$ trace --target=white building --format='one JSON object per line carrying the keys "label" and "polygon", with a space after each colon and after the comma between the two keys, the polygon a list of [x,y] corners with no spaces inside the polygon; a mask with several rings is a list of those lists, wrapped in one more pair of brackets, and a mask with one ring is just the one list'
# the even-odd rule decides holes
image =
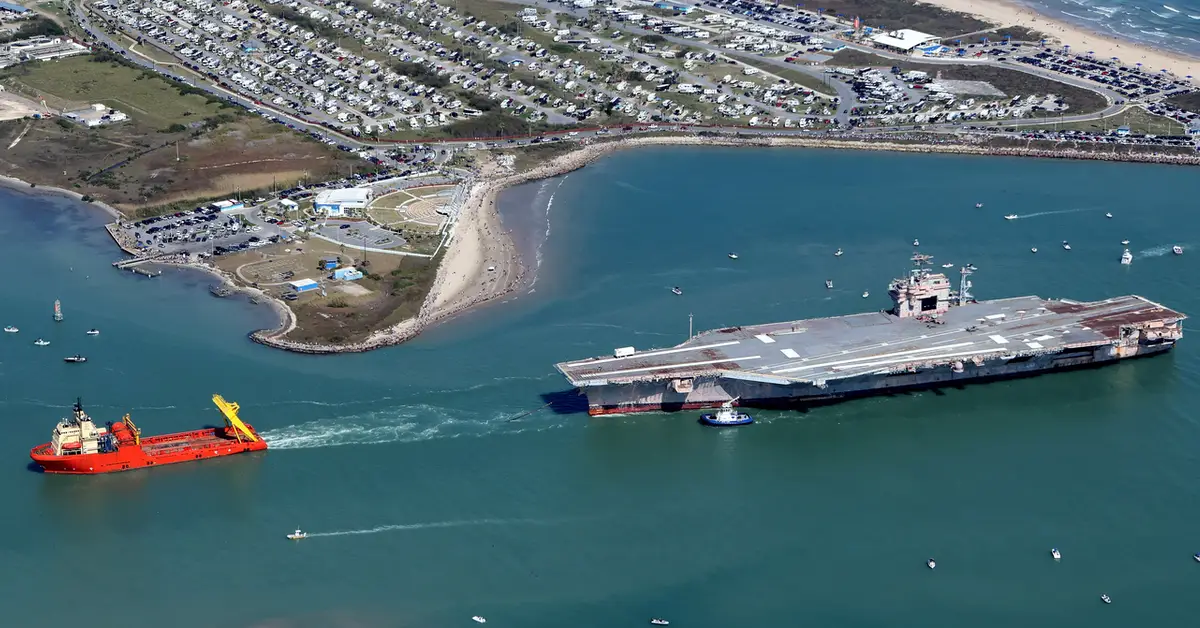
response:
{"label": "white building", "polygon": [[129,118],[125,113],[114,109],[110,109],[103,104],[98,103],[84,109],[63,113],[64,117],[75,121],[89,127],[95,127],[124,121]]}
{"label": "white building", "polygon": [[940,42],[940,38],[936,36],[909,29],[900,29],[902,30],[884,32],[871,36],[870,40],[880,47],[899,52],[909,53],[922,45]]}
{"label": "white building", "polygon": [[344,189],[326,190],[318,193],[314,201],[314,209],[318,212],[324,212],[330,216],[341,216],[346,214],[347,210],[365,209],[372,197],[372,190],[368,188],[346,188]]}

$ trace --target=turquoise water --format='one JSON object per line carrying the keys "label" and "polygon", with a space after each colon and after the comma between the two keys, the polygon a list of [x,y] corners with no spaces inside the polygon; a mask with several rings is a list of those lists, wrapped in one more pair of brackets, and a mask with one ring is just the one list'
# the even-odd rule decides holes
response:
{"label": "turquoise water", "polygon": [[[0,338],[1,483],[0,578],[10,625],[163,626],[469,626],[477,613],[496,626],[638,626],[663,615],[675,626],[811,625],[834,626],[1189,626],[1198,578],[1200,441],[1200,358],[1189,336],[1172,355],[1100,369],[947,391],[866,400],[805,412],[756,412],[759,424],[730,432],[700,428],[691,414],[590,418],[563,404],[511,421],[567,388],[551,364],[626,346],[665,346],[685,339],[689,312],[699,328],[883,309],[888,279],[906,269],[913,237],[940,262],[975,263],[978,298],[1035,294],[1087,299],[1134,292],[1187,312],[1200,311],[1195,170],[1168,167],[849,152],[666,148],[622,153],[564,177],[512,190],[501,201],[505,220],[526,232],[520,247],[541,263],[532,293],[472,313],[401,347],[361,355],[300,357],[253,345],[244,334],[274,322],[266,309],[208,295],[204,276],[172,272],[151,281],[107,266],[121,255],[98,228],[104,218],[67,201],[0,192],[0,237],[10,260],[0,321],[22,329]],[[112,421],[128,410],[147,434],[220,421],[211,393],[236,401],[273,448],[264,454],[98,477],[53,477],[29,471],[28,456],[78,394],[95,418]],[[1120,266],[1121,238],[1133,240],[1134,264]],[[54,298],[62,299],[66,321],[55,325],[49,316]],[[296,526],[314,534],[299,544],[282,539]],[[87,354],[87,365],[63,364],[62,355]],[[1190,251],[1180,258],[1168,253],[1176,242]]]}

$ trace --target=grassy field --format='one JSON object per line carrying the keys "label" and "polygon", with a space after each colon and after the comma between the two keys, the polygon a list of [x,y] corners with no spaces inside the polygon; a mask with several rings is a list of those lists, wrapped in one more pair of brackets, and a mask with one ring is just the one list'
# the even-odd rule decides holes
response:
{"label": "grassy field", "polygon": [[1166,102],[1189,111],[1196,112],[1200,112],[1200,91],[1192,91],[1194,92],[1174,95],[1167,98]]}
{"label": "grassy field", "polygon": [[822,7],[827,15],[841,14],[850,18],[859,15],[864,25],[878,28],[897,29],[906,28],[945,37],[986,30],[993,26],[971,16],[946,10],[933,5],[916,3],[911,0],[824,0],[816,4],[793,0],[786,0],[786,4],[810,8]]}
{"label": "grassy field", "polygon": [[30,63],[12,67],[0,74],[0,81],[7,87],[36,100],[45,99],[49,107],[66,110],[101,103],[128,113],[133,118],[159,128],[166,128],[173,124],[188,125],[198,123],[219,113],[222,105],[204,95],[180,93],[180,85],[169,82],[147,71],[136,70],[121,64],[99,60],[91,56],[78,56],[59,60]]}
{"label": "grassy field", "polygon": [[[981,43],[985,37],[992,43],[998,43],[1003,42],[1006,35],[1010,36],[1013,41],[1038,42],[1042,39],[1048,37],[1043,33],[1023,27],[1015,26],[1004,27],[985,32],[978,33],[961,38],[963,45]],[[953,42],[944,42],[949,45]]]}
{"label": "grassy field", "polygon": [[750,56],[734,55],[737,60],[789,81],[797,85],[832,96],[835,92],[833,88],[827,84],[821,79],[794,69],[785,68],[768,63],[758,58]]}
{"label": "grassy field", "polygon": [[1150,134],[1162,136],[1171,135],[1182,135],[1186,132],[1184,126],[1172,119],[1150,113],[1139,107],[1129,107],[1120,113],[1093,121],[1058,124],[1022,125],[1017,128],[1035,130],[1078,130],[1103,133],[1114,130],[1122,126],[1128,126],[1132,134]]}

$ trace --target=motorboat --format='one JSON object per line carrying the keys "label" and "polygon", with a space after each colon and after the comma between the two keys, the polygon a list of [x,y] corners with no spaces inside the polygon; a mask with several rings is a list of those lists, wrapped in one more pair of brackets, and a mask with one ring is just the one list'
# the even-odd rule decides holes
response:
{"label": "motorboat", "polygon": [[1032,247],[1031,250],[1031,252],[1036,254],[1038,251],[1037,247]]}
{"label": "motorboat", "polygon": [[1064,240],[1062,244],[1063,249],[1068,251],[1072,249],[1068,242]]}
{"label": "motorboat", "polygon": [[1111,213],[1107,213],[1106,212],[1105,217],[1110,219],[1114,217],[1113,216]]}
{"label": "motorboat", "polygon": [[670,290],[676,295],[682,295],[682,291],[679,287],[675,286]]}
{"label": "motorboat", "polygon": [[8,326],[4,327],[4,332],[9,333],[16,333],[20,330],[16,327],[12,326]]}
{"label": "motorboat", "polygon": [[1052,548],[1051,551],[1052,558],[1055,560],[1061,560],[1061,555],[1060,551],[1056,548]]}
{"label": "motorboat", "polygon": [[1102,601],[1106,604],[1110,604],[1111,602],[1111,598],[1106,594],[1102,594],[1101,597]]}
{"label": "motorboat", "polygon": [[825,285],[827,289],[832,289],[833,287],[833,281],[828,279],[826,280],[825,281]]}
{"label": "motorboat", "polygon": [[286,535],[286,538],[290,540],[300,540],[306,538],[308,534],[297,528],[293,533]]}
{"label": "motorboat", "polygon": [[50,344],[50,342],[40,338],[39,338],[33,343],[37,346],[46,346]]}
{"label": "motorboat", "polygon": [[862,294],[862,298],[867,298],[869,297],[869,293],[868,291],[864,291]]}
{"label": "motorboat", "polygon": [[934,559],[933,558],[929,558],[926,563],[928,568],[931,569],[935,569],[936,567],[936,563]]}
{"label": "motorboat", "polygon": [[914,239],[913,244],[914,247],[919,246],[920,246],[919,240],[918,239]]}
{"label": "motorboat", "polygon": [[975,205],[976,208],[981,208],[983,207],[983,203],[978,203],[978,201]]}
{"label": "motorboat", "polygon": [[87,361],[87,358],[78,354],[72,356],[65,357],[63,361],[70,363],[83,363]]}
{"label": "motorboat", "polygon": [[839,247],[834,254],[834,256],[839,257],[843,255],[843,250]]}
{"label": "motorboat", "polygon": [[1194,554],[1194,559],[1198,562],[1200,562],[1200,553],[1196,553],[1198,554]]}
{"label": "motorboat", "polygon": [[955,265],[952,263],[946,263],[941,266],[944,268],[951,268]]}
{"label": "motorboat", "polygon": [[752,424],[754,420],[751,415],[738,411],[734,408],[737,398],[723,402],[720,409],[715,413],[710,413],[702,414],[699,420],[704,425],[719,427],[728,426],[739,426]]}
{"label": "motorboat", "polygon": [[730,253],[729,252],[728,257],[733,260],[736,260],[740,257],[735,253]]}
{"label": "motorboat", "polygon": [[1121,245],[1126,246],[1130,243],[1130,241],[1126,239],[1121,241]]}
{"label": "motorboat", "polygon": [[1183,250],[1181,246],[1176,245],[1172,247],[1172,250],[1173,254],[1178,255],[1183,255]]}
{"label": "motorboat", "polygon": [[652,618],[650,621],[651,624],[656,625],[669,625],[669,621],[661,618]]}
{"label": "motorboat", "polygon": [[1007,220],[1014,220],[1018,218],[1018,215],[1014,214],[1010,214],[1003,217]]}
{"label": "motorboat", "polygon": [[476,622],[481,624],[486,623],[487,620],[484,617],[476,615],[477,616],[472,616],[472,620]]}
{"label": "motorboat", "polygon": [[100,333],[98,329],[93,328],[87,331],[86,334],[90,336],[96,336]]}
{"label": "motorboat", "polygon": [[1133,256],[1129,250],[1130,249],[1125,249],[1120,259],[1121,264],[1126,265],[1132,264]]}

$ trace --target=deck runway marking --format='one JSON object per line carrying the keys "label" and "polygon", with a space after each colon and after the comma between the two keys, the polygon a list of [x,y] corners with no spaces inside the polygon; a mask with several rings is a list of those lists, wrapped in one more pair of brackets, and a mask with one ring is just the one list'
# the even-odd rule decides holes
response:
{"label": "deck runway marking", "polygon": [[1002,336],[998,335],[990,335],[989,338],[998,344],[1007,344],[1009,341]]}
{"label": "deck runway marking", "polygon": [[767,334],[759,334],[754,337],[766,344],[776,343],[776,341]]}
{"label": "deck runway marking", "polygon": [[873,355],[832,362],[806,365],[771,371],[776,374],[819,368],[832,367],[846,365],[852,365],[857,362],[862,362],[870,360],[884,360],[878,364],[898,362],[897,358],[908,357],[915,359],[930,359],[929,356],[922,356],[918,354],[959,348],[973,345],[975,342],[964,342],[958,344],[935,347],[930,347],[879,355]]}
{"label": "deck runway marking", "polygon": [[1027,346],[1028,346],[1032,349],[1039,349],[1043,348],[1043,345],[1037,342],[1035,342],[1029,341],[1031,342],[1026,342]]}
{"label": "deck runway marking", "polygon": [[789,358],[794,359],[799,358],[799,354],[792,349],[788,348],[780,351]]}

